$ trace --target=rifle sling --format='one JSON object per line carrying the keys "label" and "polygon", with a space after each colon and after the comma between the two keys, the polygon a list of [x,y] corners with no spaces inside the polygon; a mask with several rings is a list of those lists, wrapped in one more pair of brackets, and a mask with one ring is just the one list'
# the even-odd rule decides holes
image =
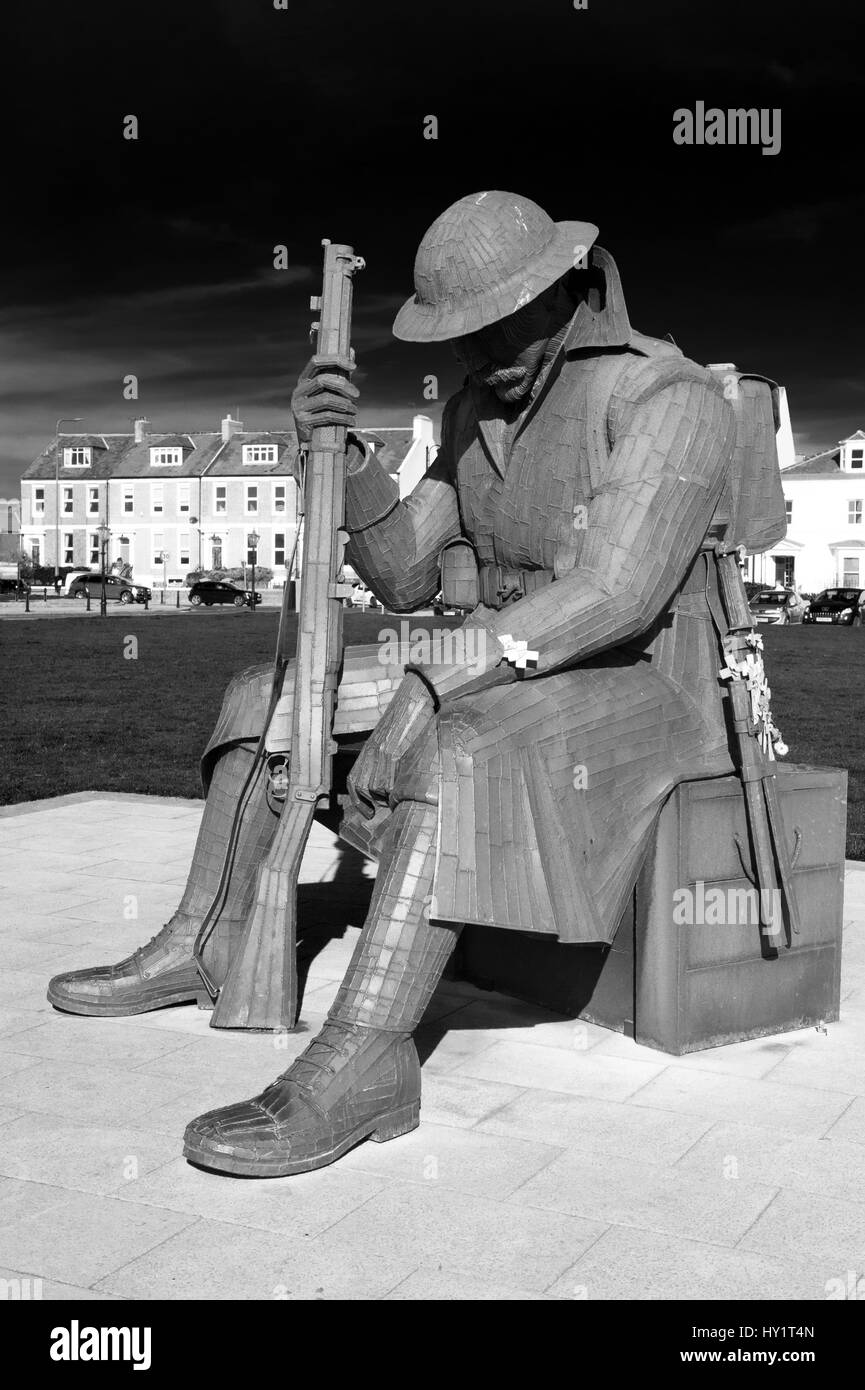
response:
{"label": "rifle sling", "polygon": [[[741,682],[730,680],[729,698],[736,752],[736,773],[742,783],[746,809],[756,861],[761,857],[760,846],[767,843],[773,854],[787,912],[785,916],[785,942],[788,949],[792,945],[791,932],[798,935],[800,930],[798,908],[792,884],[792,868],[783,835],[783,827],[778,798],[776,774],[756,740],[750,713],[750,698]],[[704,551],[706,562],[706,599],[723,655],[725,636],[733,634],[723,600],[723,586],[720,581],[719,558],[715,552]],[[756,864],[758,881],[771,878],[770,865],[760,865]],[[754,795],[750,785],[756,782],[762,783],[762,794]],[[747,698],[747,705],[738,693],[739,688]],[[711,569],[712,561],[715,565],[714,577]],[[737,703],[742,706],[741,712],[736,710]]]}

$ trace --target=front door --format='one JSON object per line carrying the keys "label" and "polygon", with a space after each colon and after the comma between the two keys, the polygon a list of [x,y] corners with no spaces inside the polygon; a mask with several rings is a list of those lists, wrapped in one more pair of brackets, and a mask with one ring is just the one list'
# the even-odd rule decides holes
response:
{"label": "front door", "polygon": [[792,587],[794,583],[794,579],[795,557],[791,556],[774,556],[775,574],[775,584],[785,587]]}

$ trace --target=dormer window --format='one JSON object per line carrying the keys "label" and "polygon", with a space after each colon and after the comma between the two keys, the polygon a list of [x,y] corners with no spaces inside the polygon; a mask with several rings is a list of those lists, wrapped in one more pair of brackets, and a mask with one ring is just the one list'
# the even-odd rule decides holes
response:
{"label": "dormer window", "polygon": [[861,472],[865,471],[865,432],[858,430],[853,434],[840,442],[840,466],[843,471],[854,471]]}
{"label": "dormer window", "polygon": [[243,465],[272,465],[278,463],[278,445],[249,444],[243,446],[242,455]]}
{"label": "dormer window", "polygon": [[68,468],[85,468],[91,466],[91,446],[72,446],[63,448],[63,467]]}
{"label": "dormer window", "polygon": [[156,446],[150,448],[150,467],[170,467],[181,466],[183,462],[183,448],[172,446],[164,447]]}

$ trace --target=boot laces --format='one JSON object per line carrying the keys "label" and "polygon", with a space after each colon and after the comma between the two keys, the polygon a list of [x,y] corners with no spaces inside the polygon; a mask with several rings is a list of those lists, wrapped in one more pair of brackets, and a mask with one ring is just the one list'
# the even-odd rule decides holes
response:
{"label": "boot laces", "polygon": [[150,951],[152,947],[163,944],[163,941],[166,940],[177,932],[177,928],[174,916],[169,921],[162,926],[158,932],[145,943],[137,948],[132,954],[132,959],[137,959],[143,956]]}
{"label": "boot laces", "polygon": [[346,1041],[351,1039],[353,1035],[350,1031],[338,1033],[338,1041],[333,1041],[323,1034],[333,1028],[333,1024],[329,1024],[309,1045],[307,1049],[297,1058],[281,1079],[289,1079],[305,1087],[314,1088],[317,1081],[321,1078],[328,1080],[336,1071],[340,1063],[348,1060],[345,1048]]}

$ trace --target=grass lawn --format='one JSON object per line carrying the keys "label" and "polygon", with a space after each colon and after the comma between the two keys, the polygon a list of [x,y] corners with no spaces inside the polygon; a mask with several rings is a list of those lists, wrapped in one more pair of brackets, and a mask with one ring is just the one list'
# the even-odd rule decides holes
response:
{"label": "grass lawn", "polygon": [[[101,623],[96,617],[0,622],[4,712],[0,734],[0,804],[31,800],[88,789],[198,797],[201,793],[196,761],[212,730],[228,680],[247,665],[271,659],[276,635],[277,611],[241,612],[227,611],[161,618],[127,615]],[[863,733],[865,674],[865,628],[792,627],[763,629],[774,711],[794,762],[847,767],[849,774],[848,855],[865,860],[865,739]],[[374,642],[381,628],[400,625],[398,617],[348,612],[344,623],[347,643]],[[138,660],[124,659],[124,638],[131,633],[138,638]],[[457,620],[411,618],[411,626],[458,625]]]}

